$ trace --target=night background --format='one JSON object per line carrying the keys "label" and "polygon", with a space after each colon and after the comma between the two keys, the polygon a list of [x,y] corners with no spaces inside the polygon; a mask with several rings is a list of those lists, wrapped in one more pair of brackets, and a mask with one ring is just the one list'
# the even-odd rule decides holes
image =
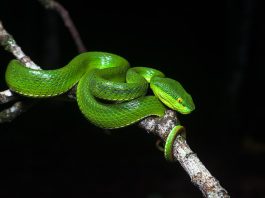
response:
{"label": "night background", "polygon": [[[172,3],[164,1],[145,5],[141,2],[110,2],[106,4],[100,1],[96,2],[77,0],[62,3],[68,10],[79,31],[84,43],[89,51],[104,51],[118,54],[124,57],[134,66],[147,66],[161,70],[168,76],[179,81],[192,96],[197,109],[190,115],[179,115],[179,119],[187,129],[187,142],[208,169],[219,181],[232,197],[257,198],[265,197],[265,145],[264,124],[265,46],[264,2],[256,0],[227,0],[220,3],[214,2],[200,2],[179,1]],[[201,192],[190,182],[190,178],[178,163],[170,163],[165,160],[162,153],[155,146],[157,137],[146,133],[136,125],[108,132],[94,126],[87,121],[80,112],[75,102],[60,102],[51,99],[39,101],[36,105],[13,121],[0,125],[0,197],[20,197],[24,196],[43,197],[109,197],[180,198],[202,197]],[[4,26],[31,59],[44,69],[58,68],[66,64],[79,53],[68,31],[57,13],[43,8],[37,1],[31,0],[20,1],[4,0],[0,4],[0,18]],[[4,72],[9,61],[15,57],[0,47],[0,89],[5,90]],[[10,104],[0,105],[0,110],[7,108]]]}

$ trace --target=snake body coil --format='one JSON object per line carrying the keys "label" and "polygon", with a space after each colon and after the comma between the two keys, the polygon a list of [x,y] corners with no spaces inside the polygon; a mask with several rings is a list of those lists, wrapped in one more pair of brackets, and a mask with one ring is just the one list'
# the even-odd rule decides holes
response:
{"label": "snake body coil", "polygon": [[[166,108],[166,106],[183,114],[187,114],[194,110],[195,107],[191,97],[184,89],[179,82],[169,78],[165,78],[163,73],[155,69],[144,67],[138,67],[130,68],[127,60],[117,55],[103,52],[86,52],[77,56],[65,66],[59,69],[51,70],[35,70],[26,67],[16,60],[12,60],[8,65],[6,72],[6,82],[11,90],[25,96],[42,98],[55,96],[66,92],[77,83],[77,99],[79,108],[87,119],[94,124],[102,128],[106,128],[110,129],[123,127],[134,123],[150,115],[163,116]],[[149,84],[154,94],[153,96],[146,96]]]}

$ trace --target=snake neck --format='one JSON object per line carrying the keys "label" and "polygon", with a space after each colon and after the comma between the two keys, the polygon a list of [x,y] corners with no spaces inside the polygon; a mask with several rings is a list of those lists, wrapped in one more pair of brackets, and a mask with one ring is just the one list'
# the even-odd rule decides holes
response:
{"label": "snake neck", "polygon": [[161,78],[165,77],[164,73],[163,73],[160,71],[152,68],[144,67],[133,67],[128,70],[126,78],[128,82],[128,79],[129,81],[130,76],[132,73],[136,73],[143,77],[148,83],[150,83],[152,78],[157,77],[163,77]]}
{"label": "snake neck", "polygon": [[139,67],[129,68],[129,65],[116,65],[116,67],[113,67],[95,70],[91,76],[90,86],[90,90],[95,97],[106,100],[111,101],[128,101],[146,95],[148,88],[152,78],[157,77],[164,77],[163,73],[155,69],[143,67]]}
{"label": "snake neck", "polygon": [[106,100],[111,101],[128,101],[145,95],[147,91],[148,87],[148,83],[144,78],[137,74],[132,75],[125,83],[125,78],[128,68],[122,67],[112,67],[114,68],[109,68],[97,70],[93,71],[90,77],[91,78],[90,83],[90,90],[95,97]]}

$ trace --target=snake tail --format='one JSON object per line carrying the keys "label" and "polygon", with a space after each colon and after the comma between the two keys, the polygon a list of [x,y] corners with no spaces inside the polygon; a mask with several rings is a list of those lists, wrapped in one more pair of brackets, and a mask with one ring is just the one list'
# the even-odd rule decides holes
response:
{"label": "snake tail", "polygon": [[170,132],[166,140],[164,148],[164,153],[165,159],[169,161],[173,161],[173,145],[177,136],[180,135],[180,134],[184,136],[185,139],[186,135],[185,128],[183,126],[179,125],[178,125],[174,127]]}

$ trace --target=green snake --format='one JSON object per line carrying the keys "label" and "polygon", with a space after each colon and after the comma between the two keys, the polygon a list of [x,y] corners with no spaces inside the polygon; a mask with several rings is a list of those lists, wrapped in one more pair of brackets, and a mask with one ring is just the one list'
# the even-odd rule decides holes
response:
{"label": "green snake", "polygon": [[[136,67],[130,68],[128,61],[120,56],[114,54],[103,52],[86,52],[76,56],[65,66],[61,68],[52,70],[38,70],[27,68],[17,60],[11,60],[6,71],[6,82],[11,90],[25,96],[30,97],[43,98],[56,96],[65,93],[75,85],[77,85],[77,90],[76,95],[78,105],[81,111],[88,120],[95,125],[102,128],[111,129],[124,127],[135,123],[148,116],[154,115],[160,117],[165,114],[166,106],[183,114],[190,114],[195,108],[192,98],[185,90],[179,82],[169,78],[166,78],[164,74],[158,70],[146,67]],[[172,154],[171,149],[166,149],[166,158],[170,159]],[[172,147],[173,142],[172,137],[167,143],[167,148]],[[147,96],[149,84],[154,94]]]}

